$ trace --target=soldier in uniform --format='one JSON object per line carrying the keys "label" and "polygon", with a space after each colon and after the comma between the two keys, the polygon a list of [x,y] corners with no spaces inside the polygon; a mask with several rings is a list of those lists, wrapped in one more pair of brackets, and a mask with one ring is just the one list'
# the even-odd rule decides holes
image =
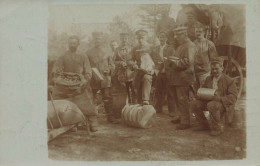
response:
{"label": "soldier in uniform", "polygon": [[114,40],[113,39],[110,43],[110,47],[112,52],[112,58],[114,61],[116,50],[118,47],[118,43]]}
{"label": "soldier in uniform", "polygon": [[132,49],[128,42],[129,33],[120,33],[120,37],[121,45],[116,49],[115,53],[114,62],[116,67],[115,74],[115,83],[119,82],[122,85],[126,87],[126,90],[129,98],[129,102],[131,103],[135,102],[133,101],[135,98],[135,91],[133,87],[133,80],[135,75],[133,67],[135,64],[132,58]]}
{"label": "soldier in uniform", "polygon": [[147,38],[148,32],[144,30],[139,30],[135,32],[137,37],[138,42],[138,46],[134,47],[132,53],[132,57],[135,63],[134,68],[138,70],[137,71],[134,82],[134,85],[137,90],[137,103],[145,105],[149,105],[150,96],[152,81],[152,76],[154,72],[153,67],[154,69],[154,64],[150,55],[151,51],[150,47],[147,42]]}
{"label": "soldier in uniform", "polygon": [[[190,109],[195,115],[197,120],[199,121],[200,125],[194,128],[194,130],[207,130],[211,128],[211,135],[214,136],[220,135],[223,131],[225,117],[227,117],[229,123],[231,123],[233,118],[235,104],[237,100],[237,96],[238,92],[235,84],[235,80],[226,75],[222,73],[224,68],[223,65],[223,59],[220,57],[215,57],[211,62],[211,75],[206,78],[203,88],[217,89],[216,90],[215,94],[211,100],[205,100],[201,99],[197,96],[197,100],[193,101],[190,105]],[[207,120],[203,112],[205,110],[209,111],[210,115],[210,121]]]}
{"label": "soldier in uniform", "polygon": [[206,29],[205,26],[202,25],[195,28],[197,29],[195,30],[196,34],[196,39],[194,42],[197,48],[198,52],[195,58],[194,67],[195,74],[197,79],[197,81],[200,87],[204,84],[205,80],[210,74],[210,61],[217,56],[217,52],[215,46],[213,42],[205,38]]}
{"label": "soldier in uniform", "polygon": [[202,24],[198,21],[197,20],[195,16],[195,13],[193,12],[188,12],[186,13],[187,19],[186,25],[187,27],[188,36],[192,42],[193,41],[196,39],[195,29],[197,26],[201,26]]}
{"label": "soldier in uniform", "polygon": [[[156,101],[155,108],[158,113],[161,112],[162,112],[163,100],[168,92],[168,80],[166,76],[165,65],[165,60],[171,56],[173,56],[175,51],[174,48],[166,44],[167,37],[167,33],[165,31],[161,31],[163,32],[160,32],[158,37],[160,42],[160,45],[157,46],[153,49],[152,54],[152,58],[155,64],[155,72],[156,76],[155,87],[155,95]],[[175,111],[172,108],[174,105],[171,100],[166,100],[168,101],[168,105],[169,115],[174,117],[175,113],[171,111]]]}
{"label": "soldier in uniform", "polygon": [[197,52],[196,46],[195,45],[188,37],[187,31],[187,27],[181,26],[174,28],[174,34],[177,41],[180,44],[175,52],[175,57],[171,62],[172,69],[170,75],[170,83],[171,87],[170,87],[172,92],[168,100],[172,100],[176,102],[179,110],[180,115],[180,119],[176,119],[172,120],[172,123],[180,123],[177,127],[178,130],[183,130],[189,128],[190,126],[189,105],[188,107],[189,94],[191,90],[191,86],[195,82],[194,67],[194,58]]}
{"label": "soldier in uniform", "polygon": [[112,99],[110,90],[111,84],[111,75],[114,71],[115,67],[113,62],[112,57],[107,51],[104,46],[103,39],[103,33],[101,32],[93,32],[92,35],[95,41],[95,46],[87,51],[86,54],[89,58],[90,63],[92,68],[96,68],[99,72],[103,79],[97,79],[93,76],[90,83],[91,83],[92,90],[94,95],[98,92],[96,91],[101,90],[103,102],[104,102],[105,111],[106,111],[108,117],[107,120],[112,123],[117,123],[117,120],[115,119],[115,115],[112,109]]}
{"label": "soldier in uniform", "polygon": [[65,99],[71,101],[77,105],[89,121],[90,123],[90,130],[94,132],[97,131],[98,122],[97,121],[97,110],[96,110],[92,101],[91,95],[91,90],[89,86],[89,82],[92,76],[92,72],[88,57],[84,56],[85,55],[77,51],[77,49],[80,43],[79,40],[78,36],[70,36],[68,42],[69,50],[65,52],[62,56],[59,57],[55,64],[53,68],[53,73],[54,77],[59,74],[65,72],[76,73],[80,75],[83,75],[85,81],[84,82],[80,88],[80,92],[78,94],[77,90],[72,90],[69,88],[64,88],[64,86],[57,86],[59,85],[54,86],[53,94],[52,94],[54,99]]}

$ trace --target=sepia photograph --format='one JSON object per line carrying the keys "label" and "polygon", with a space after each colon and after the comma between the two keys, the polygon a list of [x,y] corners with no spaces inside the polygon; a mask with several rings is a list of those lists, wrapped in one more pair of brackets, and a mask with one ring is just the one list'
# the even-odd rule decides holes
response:
{"label": "sepia photograph", "polygon": [[48,61],[46,126],[48,154],[48,159],[60,161],[178,161],[211,160],[242,160],[247,157],[246,116],[246,75],[247,71],[246,54],[246,4],[155,4],[151,3],[143,4],[71,4],[48,4],[47,55]]}

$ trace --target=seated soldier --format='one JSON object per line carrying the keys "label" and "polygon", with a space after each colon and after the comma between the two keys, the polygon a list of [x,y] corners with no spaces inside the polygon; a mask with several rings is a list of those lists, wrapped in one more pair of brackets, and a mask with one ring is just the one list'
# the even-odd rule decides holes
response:
{"label": "seated soldier", "polygon": [[[233,79],[223,73],[222,73],[224,68],[223,65],[223,59],[220,57],[215,57],[211,62],[211,75],[207,77],[203,86],[201,87],[205,88],[216,89],[215,93],[211,100],[207,100],[200,98],[202,97],[196,96],[198,99],[190,103],[190,109],[195,115],[200,124],[193,130],[204,130],[211,129],[211,135],[215,136],[219,135],[223,132],[225,116],[227,116],[228,122],[231,123],[233,117],[234,111],[234,107],[237,100],[237,94],[238,94],[235,82]],[[208,121],[205,116],[203,111],[208,110],[210,114],[210,120]]]}

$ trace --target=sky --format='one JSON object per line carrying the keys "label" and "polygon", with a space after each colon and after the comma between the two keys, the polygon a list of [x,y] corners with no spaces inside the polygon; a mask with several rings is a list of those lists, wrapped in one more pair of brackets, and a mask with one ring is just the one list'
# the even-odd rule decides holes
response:
{"label": "sky", "polygon": [[[106,31],[107,29],[106,27],[109,22],[111,22],[116,15],[120,15],[129,25],[131,27],[135,30],[141,27],[139,24],[141,20],[138,16],[140,12],[138,5],[134,5],[128,4],[126,5],[122,4],[100,5],[92,4],[87,5],[55,5],[49,6],[49,26],[54,29],[58,32],[65,32],[70,33],[70,30],[72,23],[83,25],[84,29],[83,31],[87,37],[89,33],[94,30]],[[172,5],[170,16],[176,19],[177,15],[177,12],[181,9],[180,5]]]}

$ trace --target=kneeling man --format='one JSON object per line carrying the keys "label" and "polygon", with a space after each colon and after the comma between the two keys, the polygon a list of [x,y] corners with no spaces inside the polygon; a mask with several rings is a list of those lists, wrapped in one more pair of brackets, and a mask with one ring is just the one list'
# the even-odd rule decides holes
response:
{"label": "kneeling man", "polygon": [[[227,117],[230,124],[233,117],[234,111],[234,107],[237,100],[237,96],[238,92],[235,84],[235,80],[231,78],[223,73],[223,59],[220,57],[215,57],[211,62],[211,75],[206,78],[203,88],[208,88],[216,90],[214,96],[210,100],[197,96],[197,100],[193,101],[190,105],[190,109],[195,115],[200,124],[195,130],[204,130],[211,129],[211,135],[215,136],[219,135],[223,132],[224,124],[225,117]],[[210,114],[210,120],[208,121],[205,116],[203,111],[208,110]]]}

